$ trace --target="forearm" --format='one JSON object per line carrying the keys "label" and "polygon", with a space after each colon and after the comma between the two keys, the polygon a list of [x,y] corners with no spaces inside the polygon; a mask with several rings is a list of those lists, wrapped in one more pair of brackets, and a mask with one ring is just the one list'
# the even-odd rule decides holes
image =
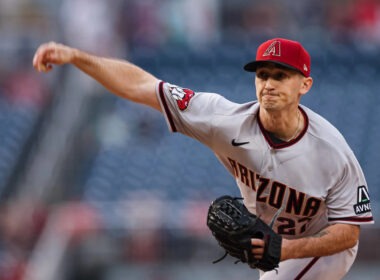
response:
{"label": "forearm", "polygon": [[354,247],[357,242],[359,237],[360,227],[355,225],[341,224],[336,224],[325,228],[315,235],[309,237],[291,240],[283,238],[281,261],[288,259],[301,258],[331,255],[342,251],[346,249]]}
{"label": "forearm", "polygon": [[53,42],[40,45],[33,58],[33,66],[38,71],[48,72],[52,70],[54,65],[62,65],[71,63],[82,71],[96,80],[114,94],[132,101],[148,105],[160,111],[161,110],[155,89],[158,80],[154,76],[135,65],[126,61],[95,56],[83,51]]}
{"label": "forearm", "polygon": [[98,57],[77,49],[73,49],[73,55],[71,61],[72,64],[96,80],[113,93],[121,97],[125,98],[134,102],[145,103],[147,98],[155,97],[152,93],[155,89],[157,78],[133,64],[126,61],[110,58]]}

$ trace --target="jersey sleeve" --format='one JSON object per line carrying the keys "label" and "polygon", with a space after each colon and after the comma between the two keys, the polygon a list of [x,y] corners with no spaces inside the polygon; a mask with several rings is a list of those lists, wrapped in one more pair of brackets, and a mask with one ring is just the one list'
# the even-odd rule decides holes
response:
{"label": "jersey sleeve", "polygon": [[328,209],[328,219],[330,224],[338,223],[359,224],[357,225],[366,224],[373,224],[374,222],[371,210],[370,199],[366,181],[361,168],[357,160],[353,154],[352,154],[347,157],[346,165],[343,168],[343,174],[340,180],[330,191],[326,200],[326,202]]}
{"label": "jersey sleeve", "polygon": [[193,138],[209,146],[212,144],[214,115],[217,108],[225,99],[220,95],[213,93],[197,92],[161,81],[157,84],[156,91],[161,107],[163,113],[170,131],[173,132],[179,132],[185,135]]}

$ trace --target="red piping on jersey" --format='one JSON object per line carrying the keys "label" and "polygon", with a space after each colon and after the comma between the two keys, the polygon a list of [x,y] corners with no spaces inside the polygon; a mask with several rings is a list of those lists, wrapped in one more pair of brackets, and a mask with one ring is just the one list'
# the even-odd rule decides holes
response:
{"label": "red piping on jersey", "polygon": [[304,269],[298,274],[294,280],[300,280],[310,269],[318,260],[321,257],[314,257]]}
{"label": "red piping on jersey", "polygon": [[259,114],[258,115],[258,123],[261,131],[264,137],[268,143],[272,148],[279,149],[285,148],[293,145],[299,141],[303,137],[307,130],[309,125],[309,120],[307,115],[305,111],[299,106],[298,107],[302,114],[305,120],[305,124],[304,128],[298,136],[294,139],[290,141],[285,143],[275,144],[271,139],[269,135],[263,126],[260,119]]}
{"label": "red piping on jersey", "polygon": [[173,118],[167,104],[164,93],[163,88],[163,84],[165,83],[161,81],[159,85],[159,92],[160,98],[164,107],[164,108],[166,115],[168,118],[171,128],[173,132],[177,132],[177,130],[174,123]]}
{"label": "red piping on jersey", "polygon": [[342,221],[359,222],[369,222],[373,221],[373,217],[344,217],[340,218],[329,218],[328,221]]}

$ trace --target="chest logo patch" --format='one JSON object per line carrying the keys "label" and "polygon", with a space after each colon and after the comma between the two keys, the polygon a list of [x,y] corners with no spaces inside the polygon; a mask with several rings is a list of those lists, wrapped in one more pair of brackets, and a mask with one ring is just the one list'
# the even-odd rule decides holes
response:
{"label": "chest logo patch", "polygon": [[174,86],[169,88],[170,92],[173,98],[176,100],[178,108],[182,111],[186,110],[188,107],[191,99],[195,94],[192,90],[188,89],[184,89],[180,87]]}
{"label": "chest logo patch", "polygon": [[355,213],[356,215],[368,212],[372,211],[371,210],[370,201],[368,192],[365,186],[359,186],[357,190],[357,204],[353,205]]}

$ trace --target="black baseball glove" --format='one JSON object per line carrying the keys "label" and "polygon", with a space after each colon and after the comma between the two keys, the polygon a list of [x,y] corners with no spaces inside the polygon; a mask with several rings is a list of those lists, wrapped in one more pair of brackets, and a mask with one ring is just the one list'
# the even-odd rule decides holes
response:
{"label": "black baseball glove", "polygon": [[[218,198],[210,205],[207,220],[207,225],[218,242],[226,251],[225,255],[214,263],[220,261],[228,254],[247,264],[252,268],[256,268],[267,271],[277,268],[280,260],[281,252],[282,237],[274,231],[268,225],[255,215],[249,212],[247,208],[240,202],[238,198],[233,198],[229,196],[223,196]],[[252,252],[251,238],[256,238],[263,239],[265,243],[264,251],[262,259],[254,259]]]}

